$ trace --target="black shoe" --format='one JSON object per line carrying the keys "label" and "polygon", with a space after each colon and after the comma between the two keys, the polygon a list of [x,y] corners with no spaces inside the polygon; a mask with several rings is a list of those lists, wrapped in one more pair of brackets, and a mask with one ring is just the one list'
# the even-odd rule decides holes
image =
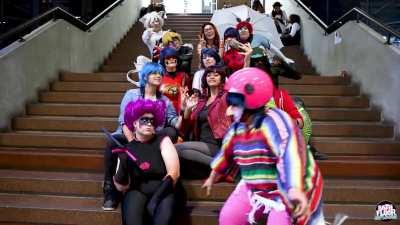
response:
{"label": "black shoe", "polygon": [[104,196],[104,200],[102,208],[105,211],[110,211],[114,210],[118,207],[119,199],[118,197],[119,195],[118,191],[115,188],[112,182],[110,181],[105,181],[104,183],[103,190]]}
{"label": "black shoe", "polygon": [[311,145],[309,145],[309,147],[315,160],[327,160],[329,158],[327,154],[320,152]]}

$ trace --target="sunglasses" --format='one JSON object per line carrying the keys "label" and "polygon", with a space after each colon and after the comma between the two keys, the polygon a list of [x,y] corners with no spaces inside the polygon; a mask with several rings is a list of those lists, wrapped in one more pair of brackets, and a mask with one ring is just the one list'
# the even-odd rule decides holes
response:
{"label": "sunglasses", "polygon": [[139,120],[139,125],[143,126],[144,125],[149,125],[154,126],[155,124],[155,119],[152,117],[141,117]]}
{"label": "sunglasses", "polygon": [[226,97],[227,104],[230,106],[244,106],[245,100],[245,99],[244,95],[237,93],[228,93]]}

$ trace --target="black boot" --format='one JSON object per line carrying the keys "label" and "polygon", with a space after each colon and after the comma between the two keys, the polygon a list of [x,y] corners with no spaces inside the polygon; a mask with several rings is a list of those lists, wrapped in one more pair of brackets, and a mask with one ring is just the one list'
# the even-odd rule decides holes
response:
{"label": "black boot", "polygon": [[310,144],[306,147],[308,147],[310,149],[315,160],[327,160],[329,158],[327,154],[320,152],[314,147]]}
{"label": "black boot", "polygon": [[118,206],[120,193],[117,191],[112,181],[110,180],[106,180],[105,182],[104,180],[103,188],[104,200],[102,208],[106,211],[111,211],[116,209],[117,207]]}

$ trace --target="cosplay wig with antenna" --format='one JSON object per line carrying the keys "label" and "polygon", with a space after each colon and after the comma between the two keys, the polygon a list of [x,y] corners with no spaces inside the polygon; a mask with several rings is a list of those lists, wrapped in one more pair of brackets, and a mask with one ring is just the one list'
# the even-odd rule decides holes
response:
{"label": "cosplay wig with antenna", "polygon": [[142,17],[139,21],[143,23],[143,24],[146,29],[151,27],[151,25],[156,19],[160,22],[160,26],[163,27],[164,23],[164,19],[162,17],[160,13],[156,12],[151,12]]}
{"label": "cosplay wig with antenna", "polygon": [[129,102],[125,108],[124,117],[124,122],[126,126],[127,126],[129,130],[134,131],[134,128],[133,123],[137,120],[143,115],[147,113],[153,114],[155,123],[154,125],[154,129],[155,128],[163,126],[165,120],[166,110],[166,105],[165,101],[161,100],[156,100],[156,101],[145,99],[141,99],[141,98],[134,101]]}

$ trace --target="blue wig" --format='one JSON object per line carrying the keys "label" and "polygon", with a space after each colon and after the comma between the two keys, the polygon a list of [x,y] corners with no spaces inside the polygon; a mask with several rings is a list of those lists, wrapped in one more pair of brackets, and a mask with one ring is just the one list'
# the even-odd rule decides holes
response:
{"label": "blue wig", "polygon": [[235,38],[238,40],[239,38],[239,33],[235,28],[231,27],[230,27],[226,29],[224,33],[224,40],[230,37]]}
{"label": "blue wig", "polygon": [[164,69],[161,65],[157,63],[149,62],[144,65],[139,73],[139,80],[140,88],[143,89],[147,83],[149,74],[158,73],[161,75],[165,74],[164,73]]}
{"label": "blue wig", "polygon": [[220,64],[221,63],[221,59],[217,51],[213,48],[203,48],[201,51],[201,67],[204,68],[205,66],[204,67],[203,59],[207,56],[211,56],[216,62],[216,64]]}
{"label": "blue wig", "polygon": [[162,49],[160,55],[160,63],[165,69],[165,59],[172,57],[176,58],[178,66],[179,66],[179,57],[178,53],[176,49],[172,47],[166,47]]}

